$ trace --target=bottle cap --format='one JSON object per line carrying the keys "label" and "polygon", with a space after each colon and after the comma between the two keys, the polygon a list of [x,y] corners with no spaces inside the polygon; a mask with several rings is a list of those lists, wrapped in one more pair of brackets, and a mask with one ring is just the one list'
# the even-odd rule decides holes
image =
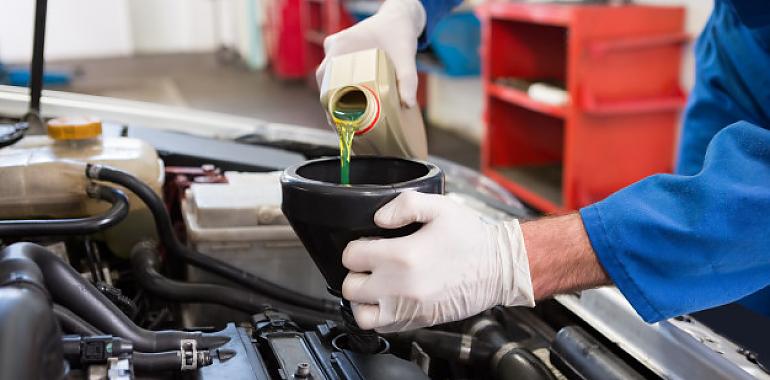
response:
{"label": "bottle cap", "polygon": [[48,123],[48,136],[55,140],[80,140],[96,138],[102,135],[102,123],[100,119],[89,117],[63,117],[52,119]]}

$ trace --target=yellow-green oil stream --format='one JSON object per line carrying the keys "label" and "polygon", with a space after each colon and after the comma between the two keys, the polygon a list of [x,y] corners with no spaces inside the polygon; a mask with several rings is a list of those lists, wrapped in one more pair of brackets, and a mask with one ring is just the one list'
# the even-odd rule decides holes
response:
{"label": "yellow-green oil stream", "polygon": [[361,118],[366,109],[365,106],[355,105],[344,105],[338,104],[332,113],[332,118],[335,125],[339,137],[340,147],[340,160],[341,164],[340,173],[340,184],[350,184],[350,159],[352,144],[355,133],[362,124]]}

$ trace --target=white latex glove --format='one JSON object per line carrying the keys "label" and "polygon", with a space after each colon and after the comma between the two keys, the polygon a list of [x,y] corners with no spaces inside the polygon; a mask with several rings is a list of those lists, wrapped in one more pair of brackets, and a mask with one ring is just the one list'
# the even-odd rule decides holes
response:
{"label": "white latex glove", "polygon": [[343,284],[342,291],[344,297],[352,302],[354,318],[362,329],[373,329],[383,333],[419,328],[466,318],[497,305],[514,306],[520,305],[535,306],[527,256],[519,224],[516,220],[495,224],[484,223],[476,212],[441,195],[406,192],[377,211],[373,219],[378,226],[391,229],[401,227],[414,222],[424,223],[420,230],[409,236],[389,239],[362,239],[349,243],[343,254],[342,262],[350,271]]}
{"label": "white latex glove", "polygon": [[349,28],[327,37],[324,41],[325,57],[316,72],[317,81],[320,88],[324,76],[326,63],[329,58],[340,55],[373,48],[381,48],[393,62],[397,76],[399,92],[402,103],[413,108],[416,104],[416,95],[418,80],[415,61],[418,39],[425,26],[426,18],[425,10],[419,0],[386,0],[375,14]]}

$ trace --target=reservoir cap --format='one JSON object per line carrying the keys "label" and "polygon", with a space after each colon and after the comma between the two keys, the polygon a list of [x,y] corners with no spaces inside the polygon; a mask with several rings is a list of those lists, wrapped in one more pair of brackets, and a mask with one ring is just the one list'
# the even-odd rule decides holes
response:
{"label": "reservoir cap", "polygon": [[63,117],[52,119],[48,123],[48,136],[55,140],[80,140],[96,138],[102,135],[102,123],[100,119],[89,117]]}

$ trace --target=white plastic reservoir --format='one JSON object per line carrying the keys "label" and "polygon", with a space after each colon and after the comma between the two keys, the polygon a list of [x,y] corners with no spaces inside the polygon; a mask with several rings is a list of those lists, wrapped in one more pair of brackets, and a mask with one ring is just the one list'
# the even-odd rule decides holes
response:
{"label": "white plastic reservoir", "polygon": [[[136,176],[160,194],[164,176],[163,165],[153,147],[140,140],[121,137],[101,137],[101,121],[88,118],[63,118],[49,121],[48,136],[27,136],[12,146],[0,149],[0,219],[62,218],[90,216],[107,210],[111,205],[87,197],[86,190],[89,180],[85,175],[86,163],[104,164],[124,170]],[[141,239],[154,236],[154,225],[151,215],[144,204],[130,192],[123,189],[129,199],[131,210],[126,220],[105,232],[104,237],[112,250],[123,256],[127,255],[135,242]]]}

